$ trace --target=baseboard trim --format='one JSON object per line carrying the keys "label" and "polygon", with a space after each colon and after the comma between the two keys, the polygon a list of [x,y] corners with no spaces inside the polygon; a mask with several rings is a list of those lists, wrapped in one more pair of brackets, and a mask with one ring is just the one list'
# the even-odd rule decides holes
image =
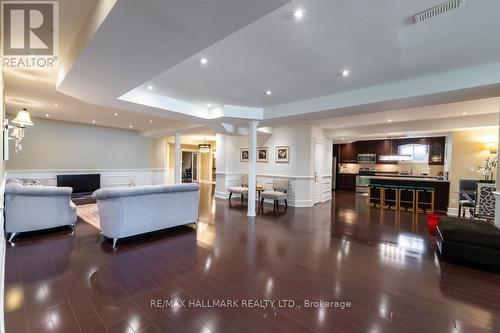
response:
{"label": "baseboard trim", "polygon": [[224,199],[228,199],[229,197],[229,192],[227,192],[215,191],[214,196],[215,198]]}

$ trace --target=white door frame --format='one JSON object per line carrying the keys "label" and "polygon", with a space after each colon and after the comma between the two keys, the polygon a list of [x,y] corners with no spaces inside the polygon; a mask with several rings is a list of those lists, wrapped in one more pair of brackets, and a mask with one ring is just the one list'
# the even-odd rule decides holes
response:
{"label": "white door frame", "polygon": [[[182,148],[181,151],[181,159],[182,157],[182,152],[187,152],[196,153],[198,154],[197,163],[197,180],[195,181],[193,179],[193,183],[194,182],[199,182],[200,170],[200,165],[201,161],[200,157],[199,150],[194,149],[190,149]],[[182,162],[181,164],[181,175],[182,173]],[[192,162],[192,159],[191,160]]]}
{"label": "white door frame", "polygon": [[322,146],[324,151],[325,145],[323,141],[316,138],[314,138],[313,161],[313,204],[316,204],[321,202],[322,192],[322,166],[318,165],[317,166],[316,145],[318,144]]}

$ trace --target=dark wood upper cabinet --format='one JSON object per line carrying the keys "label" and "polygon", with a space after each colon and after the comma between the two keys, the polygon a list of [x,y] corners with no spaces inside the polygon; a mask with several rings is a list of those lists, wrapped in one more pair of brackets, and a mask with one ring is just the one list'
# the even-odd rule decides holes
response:
{"label": "dark wood upper cabinet", "polygon": [[357,153],[358,155],[357,147],[357,143],[348,143],[346,144],[342,144],[340,148],[340,159],[341,163],[357,163]]}
{"label": "dark wood upper cabinet", "polygon": [[399,155],[398,148],[400,145],[411,144],[424,144],[429,145],[429,165],[443,165],[445,157],[445,137],[430,137],[428,138],[415,138],[393,139],[382,140],[360,141],[338,145],[338,161],[341,163],[357,163],[357,154],[376,154],[376,164],[397,164],[397,161],[383,161],[379,158],[384,155]]}
{"label": "dark wood upper cabinet", "polygon": [[433,138],[429,145],[429,164],[432,165],[444,165],[445,155],[445,138]]}

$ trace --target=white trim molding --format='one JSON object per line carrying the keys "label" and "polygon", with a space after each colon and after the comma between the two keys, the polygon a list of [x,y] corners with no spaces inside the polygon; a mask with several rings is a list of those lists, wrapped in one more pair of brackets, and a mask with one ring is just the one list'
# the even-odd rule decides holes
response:
{"label": "white trim molding", "polygon": [[36,179],[46,185],[56,185],[56,179],[57,175],[97,173],[101,175],[101,187],[126,187],[132,182],[136,185],[150,185],[165,184],[165,169],[159,168],[155,169],[64,169],[26,170],[7,170],[7,177],[10,178],[14,177],[19,178],[31,178]]}
{"label": "white trim molding", "polygon": [[447,211],[447,215],[449,216],[458,217],[458,208],[450,207],[448,207]]}
{"label": "white trim molding", "polygon": [[[308,176],[306,175],[297,175],[299,176],[291,175],[271,174],[259,174],[258,172],[257,177],[279,178],[300,179],[314,179],[313,175]],[[248,173],[240,172],[221,172],[217,171],[216,174],[221,175],[244,175]]]}

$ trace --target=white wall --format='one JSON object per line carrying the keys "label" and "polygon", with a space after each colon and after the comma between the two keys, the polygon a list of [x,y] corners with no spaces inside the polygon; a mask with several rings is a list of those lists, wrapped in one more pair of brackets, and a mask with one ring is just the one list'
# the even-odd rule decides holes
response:
{"label": "white wall", "polygon": [[7,163],[7,170],[44,170],[53,169],[57,170],[88,169],[140,169],[163,168],[161,152],[161,142],[154,139],[142,137],[138,132],[126,130],[66,122],[35,118],[34,126],[26,128],[26,136],[23,142],[23,150],[16,154],[13,149],[13,143],[10,144],[10,159]]}
{"label": "white wall", "polygon": [[[4,299],[5,255],[5,248],[6,244],[4,236],[4,201],[5,169],[5,164],[3,160],[3,146],[4,145],[0,144],[0,197],[2,198],[0,202],[0,333],[2,333],[5,331],[4,322]],[[1,125],[3,129],[5,115],[4,104],[4,97],[3,74],[2,68],[0,68],[0,115]],[[3,135],[6,133],[2,131]]]}
{"label": "white wall", "polygon": [[[331,185],[332,141],[325,138],[323,130],[307,125],[298,125],[294,126],[281,126],[273,128],[273,134],[259,133],[257,141],[259,147],[268,147],[268,163],[257,163],[257,183],[271,190],[273,178],[285,178],[290,179],[291,183],[288,194],[288,200],[290,205],[298,207],[308,207],[313,205],[314,159],[314,138],[321,140],[325,146],[324,160],[322,180],[326,187]],[[230,136],[217,134],[217,171],[216,196],[220,198],[228,198],[227,187],[238,185],[241,175],[248,173],[248,162],[240,162],[240,148],[248,148],[248,136]],[[290,146],[290,163],[275,163],[275,146]],[[331,199],[329,187],[327,193],[322,196],[322,202]]]}

